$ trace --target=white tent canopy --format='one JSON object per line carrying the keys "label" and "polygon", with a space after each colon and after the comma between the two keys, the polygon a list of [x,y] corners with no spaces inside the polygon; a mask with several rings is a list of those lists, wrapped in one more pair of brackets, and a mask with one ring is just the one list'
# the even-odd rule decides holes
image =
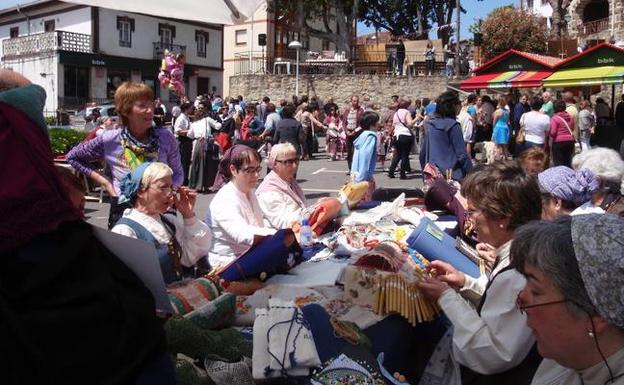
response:
{"label": "white tent canopy", "polygon": [[229,25],[234,24],[237,20],[249,18],[267,0],[145,0],[62,0],[67,2],[85,5],[94,6],[122,11],[145,14],[163,17],[168,17],[183,20],[189,20],[206,23],[221,24]]}

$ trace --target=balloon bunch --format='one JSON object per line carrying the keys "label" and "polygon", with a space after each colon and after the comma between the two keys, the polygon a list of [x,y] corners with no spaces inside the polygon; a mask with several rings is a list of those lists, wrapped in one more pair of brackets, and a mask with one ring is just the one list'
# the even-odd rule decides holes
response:
{"label": "balloon bunch", "polygon": [[186,60],[184,54],[175,54],[166,49],[162,61],[160,71],[158,77],[161,86],[167,88],[171,91],[181,96],[185,95],[185,89],[183,80],[184,66]]}

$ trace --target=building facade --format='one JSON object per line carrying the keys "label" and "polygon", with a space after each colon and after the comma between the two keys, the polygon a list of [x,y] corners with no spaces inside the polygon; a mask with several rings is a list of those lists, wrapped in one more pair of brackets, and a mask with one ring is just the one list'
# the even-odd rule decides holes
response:
{"label": "building facade", "polygon": [[112,100],[116,88],[125,80],[147,83],[164,102],[173,101],[178,97],[161,87],[157,78],[162,57],[165,50],[184,54],[186,58],[184,78],[188,96],[210,92],[221,93],[223,89],[223,26],[170,19],[88,6],[77,5],[55,0],[42,0],[22,7],[0,10],[0,66],[22,73],[34,83],[45,87],[47,94],[46,110],[51,112],[60,109],[82,109],[86,103],[93,102],[100,104]]}
{"label": "building facade", "polygon": [[[305,60],[307,51],[319,52],[335,50],[335,44],[326,40],[301,34],[295,26],[286,17],[269,11],[265,0],[258,8],[252,17],[229,26],[224,26],[223,73],[224,95],[230,95],[229,84],[229,78],[233,76],[246,75],[258,75],[286,70],[278,63],[294,62],[296,51],[287,47],[290,42],[296,40],[302,43],[301,60]],[[312,27],[322,29],[322,21],[308,21]],[[335,29],[335,20],[330,20],[330,26]]]}

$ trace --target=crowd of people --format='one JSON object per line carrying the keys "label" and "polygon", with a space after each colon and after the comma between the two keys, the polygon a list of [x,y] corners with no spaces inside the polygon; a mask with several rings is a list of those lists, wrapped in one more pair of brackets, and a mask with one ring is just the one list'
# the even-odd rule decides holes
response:
{"label": "crowd of people", "polygon": [[[411,172],[409,154],[417,146],[426,188],[425,205],[434,203],[457,217],[462,237],[474,246],[487,267],[477,279],[435,260],[418,286],[424,296],[438,304],[448,324],[420,377],[420,384],[624,384],[624,256],[621,235],[624,231],[624,161],[614,149],[592,148],[586,139],[600,129],[601,119],[610,119],[583,100],[579,112],[570,93],[555,101],[547,91],[539,97],[522,96],[516,104],[508,95],[494,103],[486,96],[469,95],[463,102],[455,92],[444,92],[433,101],[394,96],[382,117],[370,102],[362,106],[357,95],[341,111],[335,101],[304,97],[275,106],[267,96],[259,103],[248,103],[242,98],[200,97],[195,103],[181,102],[172,129],[154,124],[154,95],[146,84],[122,83],[114,97],[120,124],[73,148],[67,157],[71,166],[103,186],[111,196],[109,227],[115,233],[155,244],[163,278],[167,285],[226,266],[252,248],[270,241],[284,229],[296,228],[312,209],[296,179],[299,163],[313,157],[317,130],[326,132],[331,161],[345,149],[351,182],[369,182],[362,201],[370,201],[377,192],[374,176],[376,164],[393,152],[388,177],[399,169],[401,179]],[[54,168],[42,112],[46,93],[13,71],[0,70],[0,175],[0,301],[1,371],[9,383],[81,383],[95,374],[106,383],[175,384],[174,368],[165,351],[163,321],[156,316],[152,297],[136,276],[107,249],[84,220],[70,175],[60,173]],[[197,189],[211,187],[216,191],[205,218],[196,217]],[[257,187],[263,169],[261,151],[267,148],[269,172]],[[479,146],[486,156],[478,165],[473,156]],[[93,166],[94,162],[105,162],[104,170]],[[334,204],[329,197],[318,203]]]}

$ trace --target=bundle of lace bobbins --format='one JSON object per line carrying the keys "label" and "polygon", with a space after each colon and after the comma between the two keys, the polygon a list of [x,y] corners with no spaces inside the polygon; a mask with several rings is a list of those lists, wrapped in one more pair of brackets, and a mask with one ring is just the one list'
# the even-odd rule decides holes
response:
{"label": "bundle of lace bobbins", "polygon": [[[419,323],[433,320],[439,312],[438,305],[428,302],[416,286],[416,282],[408,279],[403,274],[393,274],[381,274],[376,277],[377,290],[375,292],[375,297],[373,303],[373,311],[378,314],[398,313],[408,320],[409,323],[414,326]],[[408,248],[404,250],[411,256],[405,260],[413,270],[416,279],[421,279],[425,277],[427,273],[426,269],[429,263],[423,256]]]}

